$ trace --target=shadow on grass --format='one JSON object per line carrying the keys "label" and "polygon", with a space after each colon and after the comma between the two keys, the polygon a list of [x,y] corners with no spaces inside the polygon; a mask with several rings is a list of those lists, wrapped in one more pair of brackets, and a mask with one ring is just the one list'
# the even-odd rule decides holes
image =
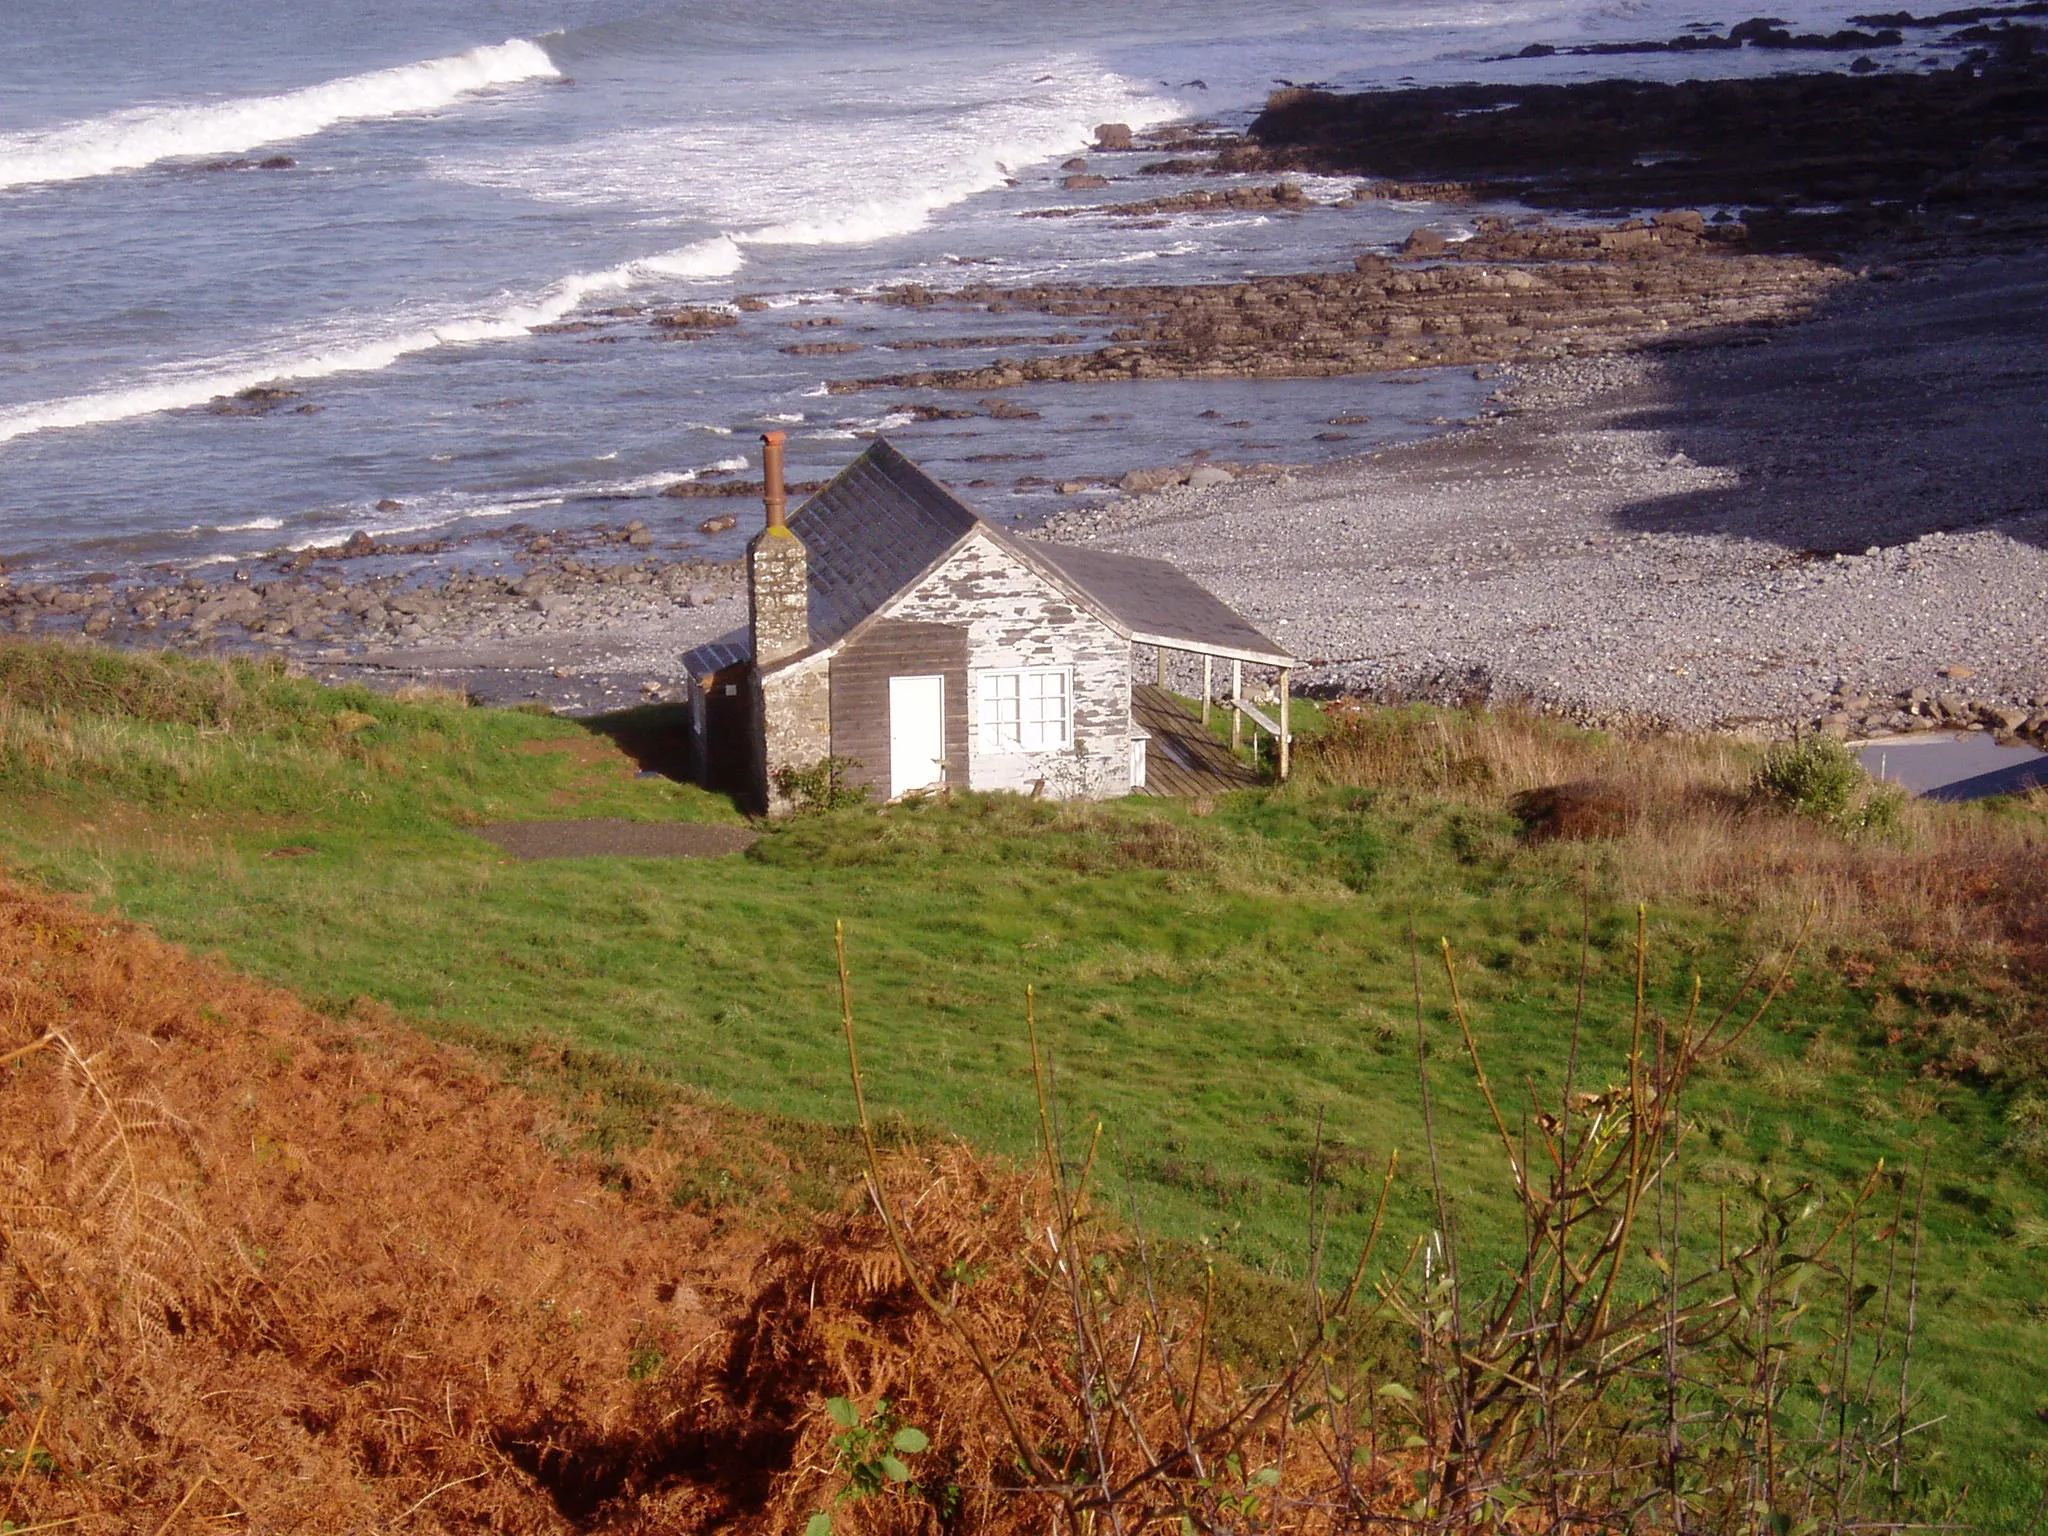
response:
{"label": "shadow on grass", "polygon": [[576,722],[593,733],[609,740],[644,772],[656,773],[678,782],[688,782],[690,769],[689,706],[681,703],[659,703],[633,707],[583,718]]}

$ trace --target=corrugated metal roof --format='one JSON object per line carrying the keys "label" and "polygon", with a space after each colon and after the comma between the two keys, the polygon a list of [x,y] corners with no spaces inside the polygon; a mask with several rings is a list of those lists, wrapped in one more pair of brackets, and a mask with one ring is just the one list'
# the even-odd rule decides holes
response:
{"label": "corrugated metal roof", "polygon": [[829,644],[879,608],[981,522],[978,516],[887,442],[880,440],[788,519],[809,554],[810,635],[813,646]]}
{"label": "corrugated metal roof", "polygon": [[683,656],[683,665],[686,675],[698,679],[707,678],[733,663],[746,660],[752,656],[751,628],[743,626],[692,649]]}
{"label": "corrugated metal roof", "polygon": [[1170,562],[1036,540],[1013,539],[1013,543],[1055,569],[1109,619],[1142,640],[1178,641],[1196,649],[1211,649],[1281,665],[1292,662],[1290,654]]}

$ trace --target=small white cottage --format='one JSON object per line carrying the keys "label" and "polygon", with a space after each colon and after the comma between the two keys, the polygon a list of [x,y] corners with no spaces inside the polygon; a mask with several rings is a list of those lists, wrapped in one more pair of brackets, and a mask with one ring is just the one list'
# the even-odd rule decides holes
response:
{"label": "small white cottage", "polygon": [[[1285,773],[1290,655],[1169,563],[1020,538],[993,525],[881,440],[792,515],[785,515],[780,432],[763,436],[765,527],[748,548],[750,625],[689,653],[692,753],[698,780],[772,812],[786,809],[773,785],[778,769],[809,769],[830,756],[847,762],[849,777],[890,799],[943,787],[1014,790],[1056,798],[1100,798],[1250,782],[1249,773],[1158,686],[1133,685],[1134,651],[1150,647],[1162,682],[1167,651],[1199,655],[1206,685],[1214,682],[1216,661],[1228,662],[1234,725],[1248,716],[1274,736]],[[1273,721],[1243,696],[1245,664],[1280,672],[1280,718]]]}

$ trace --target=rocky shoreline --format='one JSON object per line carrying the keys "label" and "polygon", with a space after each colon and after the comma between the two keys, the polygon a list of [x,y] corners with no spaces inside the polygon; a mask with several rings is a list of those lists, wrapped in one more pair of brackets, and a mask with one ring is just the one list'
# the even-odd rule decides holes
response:
{"label": "rocky shoreline", "polygon": [[1994,259],[1893,284],[1855,285],[1809,324],[1773,331],[1752,346],[1583,358],[1508,371],[1492,420],[1265,485],[1170,489],[1060,516],[1051,537],[1171,558],[1312,662],[1313,687],[1405,696],[1521,698],[1583,719],[1778,733],[1799,726],[1848,736],[1934,728],[1979,728],[2048,743],[2048,437],[2039,430],[2039,401],[2048,397],[2048,256]]}
{"label": "rocky shoreline", "polygon": [[746,623],[743,583],[737,563],[662,557],[647,523],[636,519],[624,525],[539,531],[519,525],[463,544],[386,545],[360,533],[338,547],[292,552],[238,566],[215,580],[195,573],[175,579],[88,579],[78,583],[0,580],[0,631],[20,638],[67,634],[110,646],[176,649],[187,653],[274,655],[330,679],[359,678],[392,686],[429,681],[499,703],[538,701],[579,712],[668,697],[683,650]]}
{"label": "rocky shoreline", "polygon": [[[1130,472],[1119,497],[1063,513],[1046,536],[1172,558],[1309,659],[1306,687],[1402,696],[1519,698],[1590,721],[1764,731],[1803,726],[1845,736],[1957,727],[2048,743],[2048,443],[2024,442],[2016,454],[1958,427],[1957,413],[2024,437],[2032,418],[2004,421],[1961,393],[2005,340],[1960,324],[1948,279],[1863,286],[1811,324],[1764,333],[1759,346],[1577,358],[1504,370],[1489,420],[1332,466],[1239,474],[1212,463]],[[595,529],[509,528],[459,546],[386,546],[368,538],[251,563],[216,580],[0,584],[0,621],[17,635],[80,634],[104,644],[278,656],[328,679],[454,687],[486,700],[594,712],[680,697],[682,653],[746,623],[739,565],[691,559],[672,546],[703,513],[687,503],[670,518]],[[2047,314],[2048,262],[1989,264],[1969,278],[1979,315]],[[1789,424],[1782,413],[1812,392],[1812,372],[1849,368],[1871,382],[1826,419]],[[2027,335],[2027,366],[2002,381],[2007,417],[2048,388],[2048,334]],[[1897,407],[1932,390],[1949,404],[1906,432]],[[1912,377],[1853,353],[1860,344],[1896,361],[1920,352]]]}
{"label": "rocky shoreline", "polygon": [[[1463,240],[1423,224],[1392,257],[1369,249],[1346,271],[1186,285],[902,288],[854,301],[987,315],[1046,315],[1058,329],[905,339],[896,349],[1062,347],[965,367],[837,379],[833,391],[983,391],[978,411],[925,399],[900,402],[919,421],[1034,415],[1000,393],[1027,385],[1161,379],[1329,377],[1458,365],[1501,374],[1487,419],[1441,436],[1310,470],[1192,458],[1058,484],[1064,495],[1112,484],[1123,494],[1062,513],[1047,536],[1172,557],[1312,661],[1311,686],[1409,694],[1517,696],[1590,719],[1774,731],[1801,724],[1843,735],[1959,726],[2048,742],[2048,450],[2037,403],[2048,396],[2048,261],[2031,255],[2048,229],[2048,131],[2021,119],[2048,97],[2048,67],[2006,22],[1982,56],[1930,75],[1400,91],[1359,98],[1288,92],[1239,141],[1199,135],[1140,144],[1105,124],[1102,152],[1170,154],[1139,173],[1311,169],[1365,175],[1347,199],[1518,200],[1545,208],[1634,211],[1635,217],[1468,216]],[[52,582],[0,577],[0,633],[80,634],[104,644],[279,655],[328,677],[460,687],[482,698],[590,712],[677,696],[682,653],[746,622],[739,568],[685,542],[754,515],[744,472],[718,471],[639,499],[644,519],[554,531],[516,525],[454,543],[382,544],[366,536],[224,568]],[[1134,221],[1205,211],[1296,213],[1308,196],[1288,181],[1101,205],[1086,211]],[[728,332],[766,307],[744,295],[728,307],[607,311],[554,329],[637,323],[682,341]],[[821,356],[860,348],[814,328],[784,349]],[[275,411],[296,397],[253,394],[233,411]]]}
{"label": "rocky shoreline", "polygon": [[[2009,19],[2040,12],[2025,5],[1980,8],[1975,26],[1941,39],[1957,56],[1954,66],[1921,72],[1819,73],[1668,83],[1621,79],[1570,85],[1473,85],[1340,95],[1310,90],[1281,92],[1250,126],[1248,139],[1215,152],[1217,168],[1428,178],[1463,183],[1473,196],[1507,198],[1538,209],[1625,212],[1651,208],[1739,208],[1756,249],[1832,253],[1885,245],[1932,254],[1993,241],[2039,243],[2048,219],[2048,28]],[[1872,20],[1938,25],[1901,14]]]}
{"label": "rocky shoreline", "polygon": [[1019,310],[1112,323],[1112,345],[1089,351],[1002,358],[975,368],[911,371],[834,382],[838,395],[883,388],[992,391],[1050,382],[1094,383],[1165,378],[1309,378],[1442,366],[1541,360],[1624,349],[1679,334],[1782,324],[1801,317],[1849,272],[1805,256],[1750,253],[1741,224],[1710,225],[1697,210],[1676,210],[1612,227],[1557,227],[1542,219],[1481,218],[1473,238],[1453,243],[1425,227],[1410,235],[1397,261],[1363,253],[1351,273],[1323,273],[1198,285],[893,291],[879,301],[1003,313]]}

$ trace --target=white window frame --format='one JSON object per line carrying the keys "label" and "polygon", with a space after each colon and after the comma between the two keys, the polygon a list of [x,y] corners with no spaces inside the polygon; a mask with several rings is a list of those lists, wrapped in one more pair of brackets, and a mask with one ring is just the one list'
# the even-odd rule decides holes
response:
{"label": "white window frame", "polygon": [[[1066,666],[986,669],[976,672],[976,740],[982,753],[1025,753],[1066,750],[1073,741],[1073,668]],[[1057,681],[1057,708],[1049,713],[1044,706],[1054,696],[1045,684]]]}

